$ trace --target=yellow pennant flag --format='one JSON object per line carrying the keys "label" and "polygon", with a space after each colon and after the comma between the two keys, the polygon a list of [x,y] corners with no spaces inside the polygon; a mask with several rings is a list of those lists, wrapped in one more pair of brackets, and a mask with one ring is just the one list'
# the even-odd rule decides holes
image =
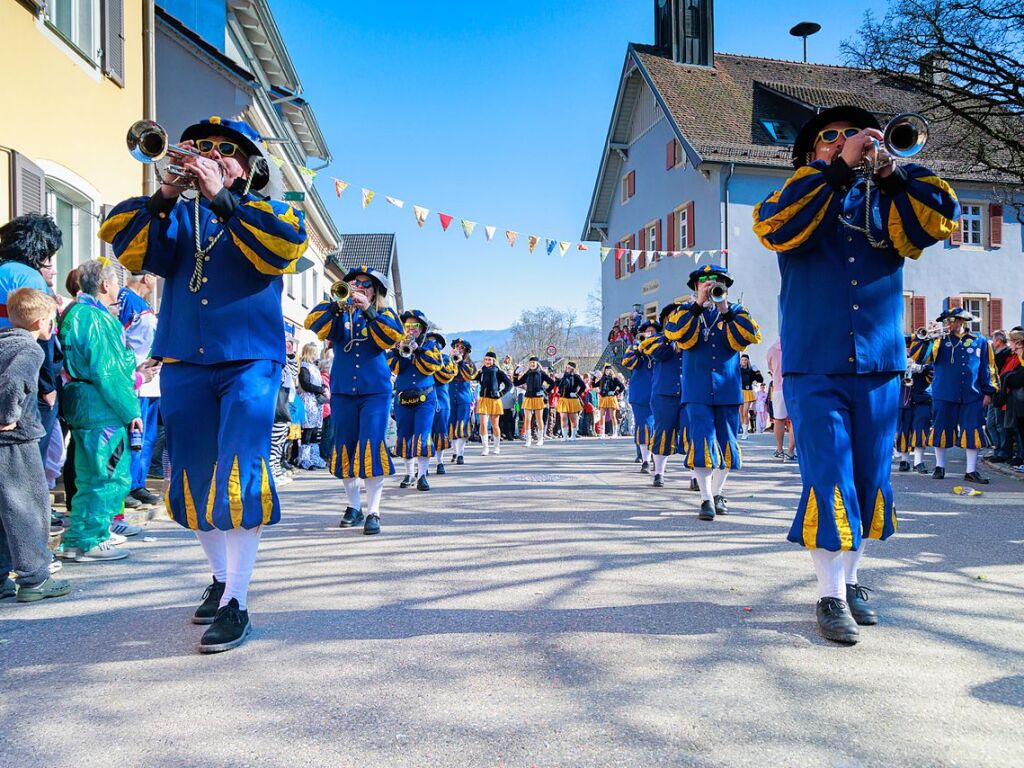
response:
{"label": "yellow pennant flag", "polygon": [[514,247],[518,236],[518,232],[507,230],[504,232],[509,243],[510,247]]}
{"label": "yellow pennant flag", "polygon": [[300,173],[310,179],[315,179],[317,172],[307,167],[299,166],[298,169]]}
{"label": "yellow pennant flag", "polygon": [[558,245],[560,256],[564,257],[566,254],[571,244],[570,242],[564,241],[559,241]]}
{"label": "yellow pennant flag", "polygon": [[461,219],[461,225],[464,232],[466,239],[470,238],[477,224],[476,222],[470,221],[465,219]]}
{"label": "yellow pennant flag", "polygon": [[419,227],[422,228],[430,212],[429,209],[415,205],[413,207],[414,216]]}
{"label": "yellow pennant flag", "polygon": [[534,235],[528,235],[528,244],[529,250],[532,254],[539,241],[539,237]]}
{"label": "yellow pennant flag", "polygon": [[375,196],[375,192],[369,189],[363,188],[362,191],[362,206],[365,210],[368,206]]}
{"label": "yellow pennant flag", "polygon": [[610,252],[611,248],[609,247],[600,247],[600,258],[603,264]]}
{"label": "yellow pennant flag", "polygon": [[269,158],[271,162],[275,164],[275,166],[279,168],[283,167],[284,163],[285,162],[283,158],[278,157],[274,155],[270,155]]}

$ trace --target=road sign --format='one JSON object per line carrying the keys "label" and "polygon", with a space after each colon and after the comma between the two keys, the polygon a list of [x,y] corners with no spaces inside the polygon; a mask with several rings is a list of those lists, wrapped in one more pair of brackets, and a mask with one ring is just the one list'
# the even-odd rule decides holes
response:
{"label": "road sign", "polygon": [[303,202],[305,199],[305,192],[301,191],[286,191],[283,195],[283,200],[290,202]]}
{"label": "road sign", "polygon": [[545,351],[548,357],[554,357],[557,353],[557,348],[553,345],[549,345]]}

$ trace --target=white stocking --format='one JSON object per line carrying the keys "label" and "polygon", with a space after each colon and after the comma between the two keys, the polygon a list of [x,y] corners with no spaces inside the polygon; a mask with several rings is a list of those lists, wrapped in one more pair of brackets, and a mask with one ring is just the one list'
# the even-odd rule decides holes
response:
{"label": "white stocking", "polygon": [[724,487],[729,474],[729,469],[717,469],[713,471],[711,486],[712,492],[714,496],[718,496],[723,495]]}
{"label": "white stocking", "polygon": [[945,465],[946,449],[937,447],[934,449],[936,457],[936,466],[944,469]]}
{"label": "white stocking", "polygon": [[854,585],[858,584],[858,568],[868,540],[863,538],[859,550],[844,551],[842,555],[846,584]]}
{"label": "white stocking", "polygon": [[914,448],[914,461],[915,465],[920,464],[924,462],[925,452],[925,447]]}
{"label": "white stocking", "polygon": [[220,603],[221,607],[225,606],[232,597],[238,601],[240,609],[246,610],[248,589],[254,566],[262,530],[262,525],[252,529],[237,528],[226,532],[227,556],[227,574],[225,591]]}
{"label": "white stocking", "polygon": [[640,445],[639,447],[642,460],[645,463],[649,463],[651,459],[651,450],[645,445]]}
{"label": "white stocking", "polygon": [[444,464],[444,458],[445,450],[437,450],[437,465],[439,466]]}
{"label": "white stocking", "polygon": [[979,451],[978,449],[965,449],[966,457],[966,472],[968,473],[975,472],[977,468],[977,462]]}
{"label": "white stocking", "polygon": [[842,553],[819,549],[815,549],[810,551],[817,578],[819,598],[832,597],[845,601],[846,597],[845,590],[845,571]]}
{"label": "white stocking", "polygon": [[694,468],[693,472],[698,483],[703,501],[712,501],[711,482],[711,478],[713,470],[709,468]]}
{"label": "white stocking", "polygon": [[655,474],[663,475],[664,474],[667,463],[669,457],[666,455],[654,455],[654,464]]}
{"label": "white stocking", "polygon": [[909,463],[910,459],[910,453],[905,451],[900,453],[900,457],[901,461]]}
{"label": "white stocking", "polygon": [[342,479],[348,502],[348,506],[356,510],[361,510],[360,493],[360,480],[357,478]]}
{"label": "white stocking", "polygon": [[227,577],[227,561],[225,532],[217,529],[206,531],[196,530],[195,534],[207,558],[213,576],[220,582],[225,582]]}
{"label": "white stocking", "polygon": [[368,514],[375,515],[379,515],[379,509],[384,483],[384,477],[374,477],[372,478],[367,478],[365,482],[367,493],[367,500]]}
{"label": "white stocking", "polygon": [[429,465],[429,457],[418,457],[416,461],[417,461],[417,478],[424,476],[428,473]]}

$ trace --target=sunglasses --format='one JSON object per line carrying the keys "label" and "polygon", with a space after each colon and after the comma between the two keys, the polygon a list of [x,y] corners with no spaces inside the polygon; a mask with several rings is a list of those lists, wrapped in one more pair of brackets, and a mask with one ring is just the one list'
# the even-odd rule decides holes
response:
{"label": "sunglasses", "polygon": [[352,287],[373,288],[373,280],[361,280],[355,279],[348,282]]}
{"label": "sunglasses", "polygon": [[841,135],[847,139],[849,139],[861,132],[861,129],[852,127],[844,129],[826,129],[819,132],[815,140],[815,144],[820,140],[827,144],[831,144],[837,141]]}
{"label": "sunglasses", "polygon": [[218,142],[208,139],[200,139],[195,142],[195,146],[200,153],[206,154],[216,148],[219,154],[224,157],[231,157],[240,151],[240,147],[232,142],[222,141]]}
{"label": "sunglasses", "polygon": [[719,276],[715,275],[702,275],[697,278],[697,283],[712,282],[717,282]]}

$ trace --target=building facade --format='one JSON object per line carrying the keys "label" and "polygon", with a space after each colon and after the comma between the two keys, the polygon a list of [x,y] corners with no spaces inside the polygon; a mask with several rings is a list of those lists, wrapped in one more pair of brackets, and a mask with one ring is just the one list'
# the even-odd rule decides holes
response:
{"label": "building facade", "polygon": [[[752,232],[753,208],[792,175],[791,148],[798,128],[818,110],[848,102],[875,112],[883,124],[895,114],[921,108],[914,94],[890,88],[870,73],[849,68],[713,53],[712,3],[693,0],[656,4],[656,45],[629,44],[583,236],[613,248],[602,268],[603,330],[606,334],[616,320],[627,317],[637,305],[646,316],[653,318],[664,305],[687,296],[686,277],[698,264],[725,264],[737,279],[730,295],[746,304],[761,325],[765,344],[749,350],[755,364],[763,365],[764,352],[778,333],[778,297],[780,282],[776,255],[763,247]],[[1021,322],[1024,311],[1024,230],[994,196],[992,180],[958,163],[956,149],[937,130],[919,159],[952,184],[964,208],[960,229],[951,240],[934,245],[904,270],[905,298],[904,329],[908,333],[934,319],[948,305],[963,305],[979,318],[974,330],[984,334]],[[690,251],[691,256],[667,257],[667,251]],[[627,252],[644,251],[635,261]]]}

